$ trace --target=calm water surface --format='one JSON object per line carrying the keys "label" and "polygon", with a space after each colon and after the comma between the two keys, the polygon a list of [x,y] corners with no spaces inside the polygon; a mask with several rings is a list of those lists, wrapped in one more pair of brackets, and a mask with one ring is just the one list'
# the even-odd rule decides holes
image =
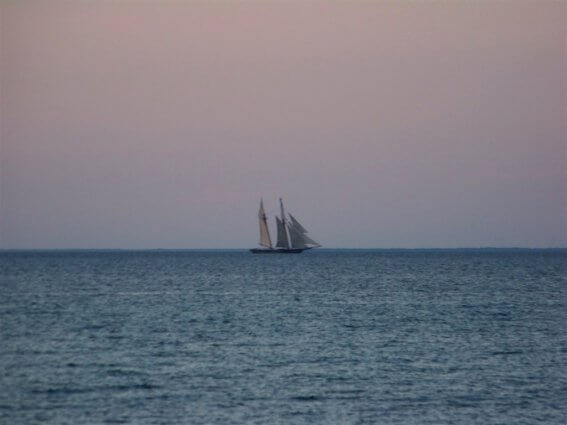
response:
{"label": "calm water surface", "polygon": [[567,422],[567,260],[566,251],[322,251],[290,256],[255,256],[245,252],[6,252],[0,253],[0,424],[97,424],[101,423],[178,424],[563,424]]}

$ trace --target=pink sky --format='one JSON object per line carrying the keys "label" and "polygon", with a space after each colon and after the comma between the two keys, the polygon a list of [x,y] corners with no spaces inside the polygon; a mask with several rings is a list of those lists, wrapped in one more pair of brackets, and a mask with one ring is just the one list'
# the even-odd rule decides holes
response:
{"label": "pink sky", "polygon": [[0,3],[0,248],[223,248],[256,246],[258,236],[256,213],[261,195],[272,217],[279,197],[325,247],[421,247],[506,246],[546,247],[567,246],[567,128],[567,2],[542,0],[525,2],[443,1],[374,2],[142,1],[65,2],[8,1]]}

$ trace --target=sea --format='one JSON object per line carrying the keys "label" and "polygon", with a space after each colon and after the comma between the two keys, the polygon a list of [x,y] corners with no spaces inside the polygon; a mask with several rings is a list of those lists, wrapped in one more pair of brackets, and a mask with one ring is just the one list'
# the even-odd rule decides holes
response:
{"label": "sea", "polygon": [[253,255],[246,251],[0,251],[0,424],[417,424],[503,424],[567,425],[567,250],[320,250],[294,255]]}

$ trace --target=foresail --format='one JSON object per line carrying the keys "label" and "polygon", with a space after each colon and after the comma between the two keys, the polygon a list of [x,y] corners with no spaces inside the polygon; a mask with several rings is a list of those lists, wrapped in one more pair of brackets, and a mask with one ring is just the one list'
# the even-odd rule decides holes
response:
{"label": "foresail", "polygon": [[304,240],[304,236],[293,224],[289,226],[289,235],[290,233],[291,245],[293,249],[298,248],[302,249],[307,248],[307,246]]}
{"label": "foresail", "polygon": [[289,214],[291,221],[290,225],[288,226],[290,234],[291,241],[294,248],[305,248],[309,247],[312,248],[322,246],[317,242],[315,241],[306,234],[307,230],[290,214]]}
{"label": "foresail", "polygon": [[307,231],[295,218],[295,217],[290,214],[288,214],[291,220],[291,225],[297,229],[300,233],[307,233]]}
{"label": "foresail", "polygon": [[304,243],[308,245],[312,245],[314,247],[320,247],[321,245],[317,242],[315,241],[305,234],[302,234],[302,236]]}
{"label": "foresail", "polygon": [[289,248],[289,244],[286,230],[283,223],[282,222],[277,216],[276,218],[277,232],[277,240],[276,247],[288,249]]}

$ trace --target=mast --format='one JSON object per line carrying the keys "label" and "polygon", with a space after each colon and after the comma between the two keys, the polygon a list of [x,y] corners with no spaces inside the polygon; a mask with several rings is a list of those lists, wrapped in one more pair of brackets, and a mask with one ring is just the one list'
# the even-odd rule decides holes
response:
{"label": "mast", "polygon": [[288,235],[287,222],[285,215],[284,209],[283,202],[282,198],[279,198],[280,203],[281,219],[283,227],[284,232],[286,237],[287,247],[289,250],[291,246],[289,239],[290,239]]}
{"label": "mast", "polygon": [[263,203],[263,199],[261,199],[260,206],[258,214],[259,221],[260,235],[260,240],[259,244],[264,247],[271,249],[273,249],[268,227],[267,222],[267,218],[264,209]]}
{"label": "mast", "polygon": [[287,231],[287,227],[283,205],[281,198],[280,197],[281,218],[276,216],[277,234],[277,240],[276,247],[280,248],[289,249],[291,248]]}

